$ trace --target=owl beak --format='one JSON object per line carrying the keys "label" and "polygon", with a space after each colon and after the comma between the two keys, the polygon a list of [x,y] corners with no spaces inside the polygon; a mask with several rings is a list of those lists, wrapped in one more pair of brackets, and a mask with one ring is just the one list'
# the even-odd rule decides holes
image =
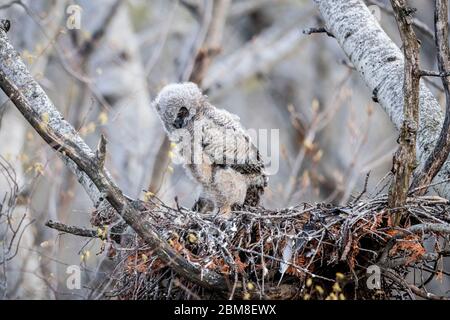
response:
{"label": "owl beak", "polygon": [[185,122],[184,124],[185,120],[184,122],[185,119],[181,117],[177,117],[174,122],[173,124],[176,129],[180,129],[184,126]]}
{"label": "owl beak", "polygon": [[187,122],[187,118],[189,115],[189,110],[185,107],[181,107],[173,123],[173,126],[177,129],[183,128],[186,124]]}

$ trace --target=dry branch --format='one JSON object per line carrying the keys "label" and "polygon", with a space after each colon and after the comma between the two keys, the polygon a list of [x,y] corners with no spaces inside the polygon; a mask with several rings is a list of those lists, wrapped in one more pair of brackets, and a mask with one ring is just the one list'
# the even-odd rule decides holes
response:
{"label": "dry branch", "polygon": [[269,71],[280,61],[297,50],[306,39],[299,36],[298,24],[301,20],[311,14],[311,12],[306,11],[299,14],[294,14],[285,22],[275,24],[247,43],[241,48],[225,57],[216,61],[211,67],[204,79],[202,88],[212,97],[218,96],[222,93],[242,83],[258,74],[263,74]]}
{"label": "dry branch", "polygon": [[328,35],[329,37],[333,37],[333,36],[326,28],[322,27],[313,27],[303,30],[303,34],[310,35],[316,33],[324,33]]}
{"label": "dry branch", "polygon": [[228,11],[231,1],[229,0],[217,0],[214,4],[212,11],[212,17],[204,43],[196,55],[194,64],[189,80],[201,86],[203,80],[206,72],[212,60],[221,50],[221,44],[227,16],[228,16]]}
{"label": "dry branch", "polygon": [[[408,7],[405,0],[391,0],[392,5],[403,45],[405,61],[404,67],[403,90],[403,122],[400,130],[399,143],[399,147],[394,156],[392,169],[394,176],[394,180],[391,186],[389,194],[389,204],[391,208],[396,208],[403,207],[407,198],[410,185],[410,179],[416,167],[416,135],[419,122],[420,69],[419,43],[412,26],[412,17],[414,10]],[[394,225],[398,225],[402,216],[403,211],[397,211],[394,216]]]}
{"label": "dry branch", "polygon": [[45,225],[50,228],[57,230],[61,232],[70,234],[82,237],[96,238],[100,238],[100,236],[97,230],[82,228],[74,226],[69,226],[59,222],[55,222],[51,220],[48,220]]}

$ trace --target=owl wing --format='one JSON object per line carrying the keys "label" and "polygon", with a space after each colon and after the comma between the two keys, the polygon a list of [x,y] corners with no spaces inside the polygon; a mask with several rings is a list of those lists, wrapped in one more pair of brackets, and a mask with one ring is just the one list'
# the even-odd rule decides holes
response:
{"label": "owl wing", "polygon": [[[205,153],[209,158],[212,164],[229,166],[234,170],[245,175],[264,175],[264,165],[257,147],[250,141],[250,137],[246,133],[238,121],[238,117],[224,110],[216,109],[214,113],[209,115],[211,123],[211,125],[205,127],[204,134],[204,142],[203,149]],[[233,159],[236,161],[227,164],[226,159]],[[227,143],[227,141],[236,141],[236,143]]]}
{"label": "owl wing", "polygon": [[262,174],[264,170],[264,164],[261,159],[259,151],[254,144],[250,141],[248,137],[245,137],[246,141],[246,147],[247,149],[245,153],[249,155],[249,157],[245,157],[243,162],[239,163],[231,164],[230,167],[242,174]]}

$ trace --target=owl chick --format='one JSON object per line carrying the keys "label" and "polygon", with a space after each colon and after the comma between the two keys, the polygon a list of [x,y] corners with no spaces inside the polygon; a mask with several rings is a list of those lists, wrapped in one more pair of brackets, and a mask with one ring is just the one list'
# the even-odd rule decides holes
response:
{"label": "owl chick", "polygon": [[244,206],[258,206],[268,180],[264,170],[264,164],[256,147],[251,143],[250,138],[239,122],[239,117],[221,109],[215,107],[209,103],[196,84],[188,82],[189,83],[172,84],[165,86],[158,95],[153,104],[162,122],[170,140],[177,144],[185,169],[192,178],[202,186],[202,192],[199,199],[193,209],[204,212],[214,208],[224,215],[229,216],[230,212]]}

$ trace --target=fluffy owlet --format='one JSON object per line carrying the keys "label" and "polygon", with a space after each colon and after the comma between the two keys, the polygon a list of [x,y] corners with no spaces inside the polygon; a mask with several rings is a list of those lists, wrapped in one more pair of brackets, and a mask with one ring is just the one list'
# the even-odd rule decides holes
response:
{"label": "fluffy owlet", "polygon": [[193,209],[203,211],[215,209],[226,215],[244,205],[258,206],[268,180],[264,170],[264,164],[256,147],[251,143],[250,138],[241,125],[238,117],[226,111],[215,107],[209,103],[196,84],[192,83],[168,84],[160,92],[154,102],[154,106],[158,113],[170,140],[177,144],[185,169],[192,178],[202,186],[202,194]]}

